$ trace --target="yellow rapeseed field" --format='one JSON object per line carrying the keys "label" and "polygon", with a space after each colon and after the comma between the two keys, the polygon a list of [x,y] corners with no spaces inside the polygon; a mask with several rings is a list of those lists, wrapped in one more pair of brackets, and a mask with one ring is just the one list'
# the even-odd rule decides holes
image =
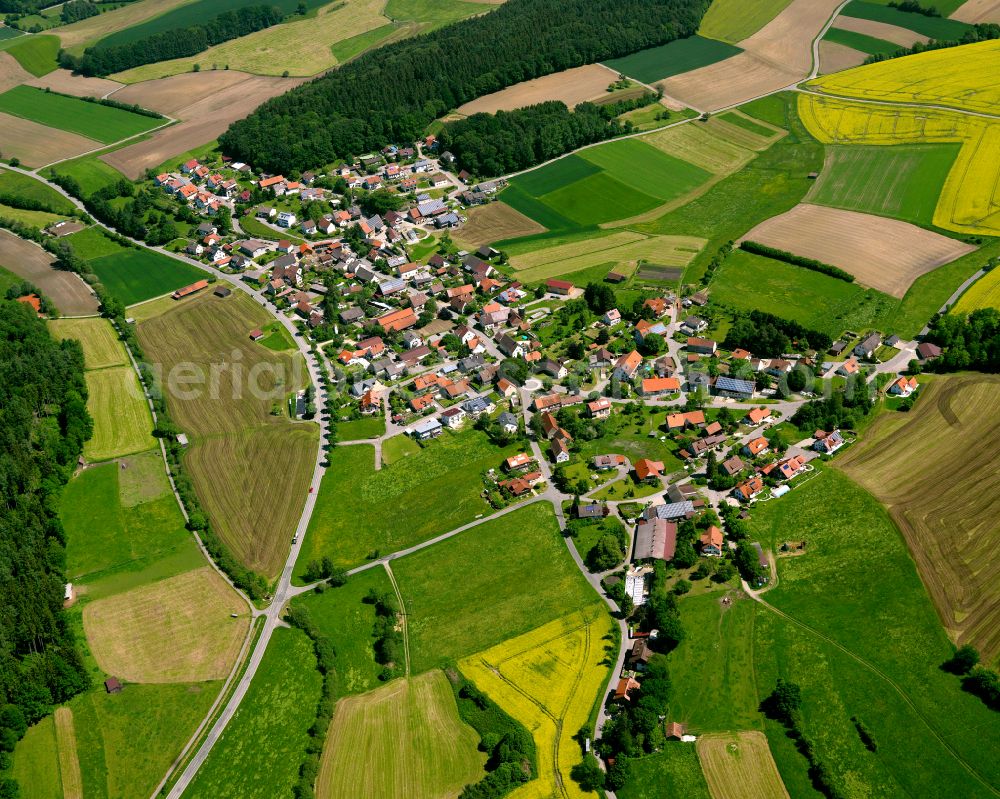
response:
{"label": "yellow rapeseed field", "polygon": [[572,737],[586,724],[592,709],[605,687],[609,672],[605,648],[610,642],[604,638],[613,632],[613,623],[603,604],[595,604],[465,659],[459,663],[461,671],[505,710],[529,729],[536,743],[539,777],[513,793],[511,799],[547,799],[554,796],[570,799],[583,799],[587,796],[569,776],[571,768],[582,760],[580,745]]}
{"label": "yellow rapeseed field", "polygon": [[804,94],[799,96],[799,114],[810,133],[823,143],[834,144],[881,145],[958,142],[963,145],[941,191],[934,216],[934,223],[942,228],[970,234],[1000,235],[1000,121],[934,109],[914,109],[867,103]]}
{"label": "yellow rapeseed field", "polygon": [[1000,268],[996,268],[984,276],[969,288],[952,308],[952,313],[961,314],[968,314],[977,309],[990,307],[1000,310]]}
{"label": "yellow rapeseed field", "polygon": [[993,40],[958,47],[931,51],[904,58],[894,59],[828,75],[812,81],[809,85],[829,94],[864,99],[946,106],[993,114],[1000,105],[1000,82],[996,79],[1000,68],[1000,40]]}

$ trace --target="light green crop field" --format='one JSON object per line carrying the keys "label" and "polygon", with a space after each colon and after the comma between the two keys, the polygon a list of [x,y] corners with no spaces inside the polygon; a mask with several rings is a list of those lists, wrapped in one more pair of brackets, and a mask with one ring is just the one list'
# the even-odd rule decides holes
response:
{"label": "light green crop field", "polygon": [[378,437],[385,433],[385,419],[381,416],[374,416],[337,423],[338,434],[341,440],[345,441],[366,439]]}
{"label": "light green crop field", "polygon": [[852,31],[836,28],[832,28],[824,35],[823,40],[848,47],[870,55],[890,55],[901,49],[900,45],[875,37]]}
{"label": "light green crop field", "polygon": [[737,43],[755,33],[762,28],[790,4],[791,0],[714,0],[702,19],[699,31],[699,35],[733,43]]}
{"label": "light green crop field", "polygon": [[49,321],[49,326],[55,338],[59,340],[68,339],[75,339],[80,341],[83,350],[86,369],[99,369],[107,367],[128,365],[128,358],[122,343],[118,338],[109,320],[97,317],[81,319],[61,319]]}
{"label": "light green crop field", "polygon": [[597,601],[597,597],[572,562],[549,504],[536,503],[394,562],[393,569],[407,608],[412,668],[416,673],[485,649]]}
{"label": "light green crop field", "polygon": [[11,774],[19,783],[27,799],[63,799],[64,795],[60,778],[60,770],[55,730],[52,716],[47,716],[30,728],[18,744]]}
{"label": "light green crop field", "polygon": [[931,145],[859,146],[829,146],[821,176],[807,196],[808,200],[818,204],[881,215],[925,225],[931,225],[942,187],[962,145],[956,144]]}
{"label": "light green crop field", "polygon": [[23,199],[34,200],[43,203],[54,212],[64,214],[69,214],[76,208],[70,201],[49,186],[30,176],[9,170],[0,170],[0,194],[11,194]]}
{"label": "light green crop field", "polygon": [[694,746],[686,743],[668,742],[659,752],[632,760],[629,781],[615,793],[621,799],[661,799],[665,796],[683,796],[689,799],[710,799],[710,794]]}
{"label": "light green crop field", "polygon": [[278,628],[272,637],[260,667],[240,707],[187,790],[185,795],[198,799],[264,799],[291,795],[309,739],[308,730],[314,721],[321,690],[321,678],[317,669],[311,641],[300,630]]}
{"label": "light green crop field", "polygon": [[712,278],[712,294],[716,301],[743,311],[760,310],[775,314],[836,337],[844,330],[866,327],[882,328],[900,302],[880,292],[786,263],[736,249]]}
{"label": "light green crop field", "polygon": [[151,117],[35,88],[22,85],[15,87],[0,95],[0,111],[59,129],[79,134],[108,144],[143,132],[163,124],[165,120]]}
{"label": "light green crop field", "polygon": [[99,227],[91,227],[65,237],[64,241],[70,245],[77,256],[88,261],[121,252],[123,247],[102,233]]}
{"label": "light green crop field", "polygon": [[456,795],[465,785],[477,782],[484,774],[485,755],[478,750],[479,734],[459,718],[454,694],[443,671],[433,670],[416,677],[399,680],[369,693],[343,699],[338,702],[324,750],[317,782],[317,796],[329,798],[357,795],[378,799],[404,797]]}
{"label": "light green crop field", "polygon": [[[299,575],[310,559],[328,556],[341,565],[358,565],[375,549],[384,555],[407,547],[459,526],[490,510],[479,494],[483,489],[481,471],[499,466],[505,458],[517,451],[516,447],[496,448],[479,430],[456,434],[447,432],[414,454],[374,471],[374,448],[363,445],[339,447],[329,456],[331,464],[319,489],[319,497],[297,566]],[[405,522],[401,524],[397,512],[403,515]]]}
{"label": "light green crop field", "polygon": [[[814,737],[817,753],[839,779],[867,785],[874,796],[900,796],[926,792],[986,798],[1000,783],[1000,763],[986,753],[1000,734],[1000,718],[976,698],[962,691],[957,679],[939,668],[953,651],[902,539],[886,512],[875,499],[837,471],[826,469],[779,500],[754,507],[750,534],[774,550],[785,540],[807,540],[807,554],[778,560],[779,583],[764,596],[768,602],[808,629],[761,609],[755,622],[754,654],[758,692],[766,696],[779,674],[802,685],[805,732]],[[792,796],[802,795],[804,761],[784,733],[768,724],[767,730],[774,754]],[[879,746],[876,758],[865,751],[849,717],[859,715],[872,730]],[[911,743],[918,729],[923,744],[916,750]]]}
{"label": "light green crop field", "polygon": [[157,444],[151,434],[152,424],[150,412],[137,377],[131,366],[122,366],[86,372],[86,378],[89,395],[87,404],[89,412],[94,421],[93,437],[84,445],[84,457],[90,461],[102,461],[151,449]]}
{"label": "light green crop field", "polygon": [[61,161],[57,166],[44,169],[41,174],[50,177],[55,174],[70,176],[77,181],[85,194],[89,195],[107,186],[113,185],[124,178],[122,174],[95,155],[91,155],[67,161]]}
{"label": "light green crop field", "polygon": [[95,259],[91,263],[92,270],[109,291],[127,305],[138,303],[165,294],[205,278],[204,271],[188,263],[174,259],[152,250],[127,248],[114,254]]}
{"label": "light green crop field", "polygon": [[0,50],[4,50],[14,57],[23,68],[36,77],[45,75],[58,68],[57,56],[60,44],[58,38],[53,35],[33,35],[4,40],[3,45]]}

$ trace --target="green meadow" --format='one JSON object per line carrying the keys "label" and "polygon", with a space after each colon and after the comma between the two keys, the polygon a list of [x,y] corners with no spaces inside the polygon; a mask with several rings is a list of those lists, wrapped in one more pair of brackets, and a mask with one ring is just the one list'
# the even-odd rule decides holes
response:
{"label": "green meadow", "polygon": [[32,200],[42,203],[55,213],[70,214],[74,211],[75,207],[68,199],[46,184],[30,176],[9,170],[0,170],[0,194],[11,194],[23,199]]}
{"label": "green meadow", "polygon": [[37,77],[43,76],[58,68],[57,57],[60,45],[58,37],[51,35],[29,35],[0,39],[0,51],[5,51],[15,58],[26,71]]}
{"label": "green meadow", "polygon": [[875,37],[853,31],[844,30],[837,28],[830,28],[822,40],[849,47],[869,55],[890,55],[898,50],[902,49],[900,45]]}
{"label": "green meadow", "polygon": [[[853,0],[840,12],[846,16],[872,20],[905,28],[937,40],[960,40],[966,31],[970,30],[971,26],[960,21],[948,19],[944,13],[939,17],[930,17],[917,13],[909,13],[884,5],[863,0]],[[942,1],[951,4],[955,0],[944,0]],[[933,1],[922,5],[934,5]]]}
{"label": "green meadow", "polygon": [[696,35],[683,39],[678,39],[661,46],[650,48],[619,58],[604,62],[605,66],[647,84],[715,63],[742,52],[740,48],[722,41]]}
{"label": "green meadow", "polygon": [[127,305],[138,303],[169,293],[176,289],[205,278],[206,272],[187,263],[147,249],[120,248],[116,253],[89,260],[91,267],[99,279],[109,291]]}

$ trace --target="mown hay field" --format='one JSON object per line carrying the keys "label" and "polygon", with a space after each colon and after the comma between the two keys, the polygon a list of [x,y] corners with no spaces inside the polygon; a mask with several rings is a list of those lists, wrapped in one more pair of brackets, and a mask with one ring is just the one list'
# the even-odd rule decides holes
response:
{"label": "mown hay field", "polygon": [[789,4],[792,0],[717,0],[712,3],[702,19],[699,31],[700,35],[732,43],[736,43],[754,34],[768,23]]}
{"label": "mown hay field", "polygon": [[128,357],[123,345],[117,336],[109,320],[98,317],[91,318],[51,320],[48,325],[54,337],[59,340],[74,339],[79,341],[83,350],[86,369],[99,369],[112,366],[123,366],[129,363]]}
{"label": "mown hay field", "polygon": [[[318,440],[318,429],[314,424],[290,421],[285,414],[285,397],[307,385],[307,373],[300,353],[272,351],[249,340],[248,332],[271,321],[269,314],[240,292],[225,299],[206,294],[138,324],[138,334],[148,360],[158,372],[173,421],[192,438],[185,458],[198,494],[220,536],[243,562],[271,577],[280,569],[307,494]],[[198,376],[193,384],[185,381],[188,368]]]}
{"label": "mown hay field", "polygon": [[955,304],[952,309],[953,313],[967,314],[977,309],[990,307],[1000,309],[1000,269],[994,269],[981,278],[966,291]]}
{"label": "mown hay field", "polygon": [[130,365],[87,371],[85,375],[89,393],[87,408],[94,422],[93,435],[84,446],[84,457],[89,461],[102,461],[151,449],[157,444],[151,434],[152,422],[150,411],[137,376]]}
{"label": "mown hay field", "polygon": [[728,174],[737,170],[751,160],[756,153],[717,135],[704,124],[690,123],[663,130],[643,137],[643,141],[665,152],[695,165],[713,174]]}
{"label": "mown hay field", "polygon": [[741,731],[733,733],[717,733],[700,736],[696,743],[698,755],[713,799],[788,799],[788,794],[771,754],[766,736],[761,731]]}
{"label": "mown hay field", "polygon": [[821,77],[808,84],[825,93],[842,97],[947,106],[992,114],[1000,104],[1000,84],[996,81],[997,61],[1000,56],[1000,41],[992,40],[963,46],[930,51],[910,57],[863,66],[847,72]]}
{"label": "mown hay field", "polygon": [[647,236],[628,241],[615,240],[618,236],[629,237],[641,235],[628,232],[594,240],[588,252],[577,254],[582,244],[563,245],[539,251],[535,256],[547,259],[542,263],[528,267],[519,266],[520,257],[532,261],[532,255],[518,257],[513,261],[519,280],[531,282],[582,271],[603,264],[621,265],[634,271],[637,262],[645,261],[664,266],[685,267],[704,246],[704,240],[695,237],[677,236]]}
{"label": "mown hay field", "polygon": [[868,103],[862,104],[836,98],[799,94],[799,113],[809,132],[825,144],[880,145],[958,143],[962,146],[944,182],[933,218],[934,224],[945,229],[972,234],[998,235],[1000,227],[1000,122],[934,109],[921,110]]}
{"label": "mown hay field", "polygon": [[885,504],[902,531],[947,632],[958,644],[971,643],[990,661],[1000,653],[1000,525],[1000,472],[995,467],[992,443],[1000,439],[1000,377],[981,375],[964,375],[933,380],[924,389],[912,413],[885,417],[877,421],[867,441],[848,452],[837,465]]}
{"label": "mown hay field", "polygon": [[508,111],[551,100],[559,100],[571,108],[582,102],[601,98],[608,86],[617,79],[616,73],[598,64],[589,64],[519,83],[505,89],[478,98],[459,107],[457,113],[467,116],[478,112],[495,113],[500,110]]}
{"label": "mown hay field", "polygon": [[474,249],[481,245],[545,232],[545,228],[537,222],[503,202],[492,202],[484,205],[469,209],[467,213],[468,221],[455,232],[453,238],[467,248]]}
{"label": "mown hay field", "polygon": [[[154,683],[214,680],[227,677],[239,652],[250,623],[246,605],[214,569],[207,566],[107,598],[88,603],[83,609],[83,621],[90,649],[103,671],[132,682]],[[232,613],[243,614],[236,619],[229,617]]]}
{"label": "mown hay field", "polygon": [[459,661],[460,670],[504,710],[527,728],[534,738],[537,752],[538,777],[510,794],[515,799],[541,799],[556,796],[572,799],[588,796],[570,776],[570,770],[582,760],[582,748],[574,736],[586,723],[595,704],[602,701],[609,674],[609,653],[616,651],[614,624],[602,604],[598,603],[548,623],[532,631]]}
{"label": "mown hay field", "polygon": [[877,214],[919,224],[931,225],[941,190],[961,148],[960,143],[929,145],[851,146],[832,145],[827,148],[823,171],[806,198],[811,202],[837,208]]}
{"label": "mown hay field", "polygon": [[63,795],[63,799],[83,799],[83,787],[79,761],[77,751],[73,712],[69,707],[60,707],[55,710],[54,718],[60,777]]}
{"label": "mown hay field", "polygon": [[17,86],[0,95],[0,111],[60,130],[68,131],[104,143],[112,143],[138,134],[164,124],[164,120],[59,94],[28,86]]}
{"label": "mown hay field", "polygon": [[839,267],[854,275],[860,283],[901,299],[915,280],[922,275],[973,251],[975,247],[907,223],[872,215],[802,203],[784,214],[766,220],[749,231],[743,238]]}
{"label": "mown hay field", "polygon": [[361,795],[375,799],[395,799],[399,797],[456,797],[465,785],[476,782],[482,777],[485,757],[478,749],[479,735],[460,719],[453,692],[443,671],[433,670],[416,677],[397,680],[372,692],[339,700],[324,748],[316,789],[318,799],[333,799]]}

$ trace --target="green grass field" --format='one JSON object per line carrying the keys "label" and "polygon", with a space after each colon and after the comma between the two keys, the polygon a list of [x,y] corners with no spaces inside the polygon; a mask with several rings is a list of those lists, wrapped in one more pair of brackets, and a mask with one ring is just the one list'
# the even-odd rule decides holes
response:
{"label": "green grass field", "polygon": [[86,377],[89,394],[87,406],[94,423],[93,437],[84,445],[84,456],[89,461],[101,461],[151,449],[156,443],[151,434],[152,424],[150,412],[137,377],[131,365],[88,371]]}
{"label": "green grass field", "polygon": [[276,321],[263,327],[262,331],[266,334],[258,343],[263,346],[274,351],[286,351],[298,349],[296,345],[287,329],[280,322]]}
{"label": "green grass field", "polygon": [[113,366],[123,366],[129,364],[128,356],[111,323],[106,319],[95,317],[82,319],[58,319],[49,322],[49,327],[54,337],[60,340],[75,339],[79,341],[83,350],[86,369],[97,369]]}
{"label": "green grass field", "polygon": [[71,214],[75,208],[71,202],[49,186],[27,175],[8,170],[0,170],[0,194],[11,194],[24,199],[33,200],[43,203],[54,212],[62,214]]}
{"label": "green grass field", "polygon": [[393,569],[407,608],[412,668],[416,673],[488,648],[597,601],[597,597],[572,562],[549,504],[537,503],[394,562]]}
{"label": "green grass field", "polygon": [[736,43],[748,37],[762,28],[787,6],[792,0],[714,0],[700,23],[699,34],[705,37]]}
{"label": "green grass field", "polygon": [[69,176],[76,180],[85,194],[89,195],[107,186],[114,185],[125,177],[95,155],[91,155],[76,159],[61,162],[55,167],[49,167],[41,173],[48,177],[57,174]]}
{"label": "green grass field", "polygon": [[644,83],[650,83],[715,63],[737,54],[742,49],[728,43],[696,35],[685,39],[679,39],[660,46],[640,51],[624,57],[603,62],[608,67]]}
{"label": "green grass field", "polygon": [[707,264],[723,244],[737,239],[761,221],[789,210],[801,200],[811,186],[808,173],[821,170],[823,149],[805,130],[797,117],[794,95],[785,94],[768,97],[765,105],[750,104],[741,110],[788,130],[789,134],[777,141],[738,171],[718,182],[700,196],[654,221],[635,225],[635,229],[649,233],[699,236],[707,239],[708,243],[694,259],[685,272],[684,282],[696,281],[703,273]]}
{"label": "green grass field", "polygon": [[898,50],[902,49],[900,45],[875,37],[853,31],[836,28],[830,28],[822,40],[840,44],[870,55],[890,55]]}
{"label": "green grass field", "polygon": [[[319,497],[297,566],[297,573],[301,574],[309,560],[327,555],[340,565],[358,565],[375,549],[384,555],[410,546],[471,521],[478,515],[491,511],[479,495],[483,488],[481,474],[484,469],[499,466],[506,457],[517,451],[516,447],[495,448],[479,430],[456,434],[446,433],[416,453],[374,472],[374,447],[362,445],[337,448],[330,456],[331,464],[319,489]],[[401,523],[395,511],[404,513],[405,523]]]}
{"label": "green grass field", "polygon": [[0,217],[14,220],[30,226],[42,229],[54,222],[59,221],[63,216],[43,211],[33,211],[10,207],[6,205],[0,204]]}
{"label": "green grass field", "polygon": [[423,25],[422,30],[439,27],[485,11],[480,3],[457,0],[400,0],[388,0],[383,11],[384,15],[395,22],[415,22]]}
{"label": "green grass field", "polygon": [[108,290],[127,305],[140,303],[205,278],[205,272],[189,264],[147,249],[120,248],[116,253],[96,258],[90,261],[93,271]]}
{"label": "green grass field", "polygon": [[[948,17],[956,10],[966,2],[966,0],[922,0],[921,5],[926,8],[934,8],[938,10],[942,17]],[[866,0],[867,3],[884,6],[888,6],[890,0]]]}
{"label": "green grass field", "polygon": [[17,746],[11,776],[18,781],[23,791],[28,791],[21,794],[32,799],[63,799],[64,795],[61,782],[55,728],[52,716],[47,716],[29,729]]}
{"label": "green grass field", "polygon": [[317,786],[317,795],[327,797],[365,796],[374,799],[393,799],[397,797],[454,796],[466,785],[477,782],[484,774],[485,754],[478,750],[479,734],[459,718],[454,692],[443,671],[433,670],[416,677],[399,680],[362,696],[348,698],[338,702],[324,750]]}
{"label": "green grass field", "polygon": [[284,239],[294,244],[301,244],[305,240],[276,230],[264,224],[259,220],[252,216],[247,216],[240,219],[240,225],[246,234],[266,240],[276,241],[280,239]]}
{"label": "green grass field", "polygon": [[343,422],[338,422],[338,437],[344,441],[366,439],[382,436],[385,432],[385,419],[381,416],[374,416]]}
{"label": "green grass field", "polygon": [[321,677],[315,666],[312,644],[305,634],[295,629],[276,629],[260,667],[238,711],[185,793],[190,797],[210,799],[263,799],[291,795],[309,738],[307,733],[314,720],[321,689]]}
{"label": "green grass field", "polygon": [[[957,759],[961,758],[996,788],[1000,783],[1000,762],[988,755],[990,743],[1000,735],[1000,718],[978,700],[961,690],[957,679],[938,668],[953,652],[898,530],[878,502],[840,473],[826,470],[779,500],[755,506],[750,532],[767,547],[776,548],[785,539],[809,541],[807,555],[778,560],[779,582],[766,596],[767,601],[814,631],[806,630],[768,612],[757,614],[754,649],[759,693],[766,694],[778,673],[802,684],[806,730],[816,738],[816,749],[840,779],[867,784],[872,795],[948,794],[977,797],[991,794]],[[788,741],[775,743],[784,734],[768,728],[772,747],[792,795],[799,795],[785,765],[802,756],[790,752]],[[877,757],[865,752],[849,719],[859,713],[880,743]],[[829,642],[835,642],[864,662],[860,663]],[[919,750],[911,746],[915,733],[922,737]],[[888,680],[895,684],[913,706],[906,704]],[[930,730],[948,742],[950,752]]]}
{"label": "green grass field", "polygon": [[740,113],[734,111],[730,111],[717,116],[720,120],[736,126],[756,135],[770,139],[776,133],[773,129],[757,123]]}
{"label": "green grass field", "polygon": [[810,328],[826,332],[836,338],[843,330],[873,327],[881,329],[897,308],[899,301],[880,292],[785,263],[735,249],[714,276],[711,285],[712,296],[715,301],[742,311],[761,310],[794,320]]}
{"label": "green grass field", "polygon": [[374,606],[362,601],[371,589],[391,593],[393,589],[385,570],[379,566],[350,577],[345,585],[328,589],[322,593],[310,593],[295,599],[293,604],[304,607],[309,613],[318,630],[334,642],[336,650],[336,693],[338,697],[370,691],[381,685],[378,677],[382,667],[374,660],[373,639],[373,626],[376,618]]}
{"label": "green grass field", "polygon": [[[224,12],[255,5],[255,0],[196,0],[162,14],[104,37],[94,47],[103,48],[128,44],[155,34],[202,25]],[[271,4],[287,14],[294,13],[300,0],[275,0]],[[301,0],[309,11],[324,4],[329,0]]]}
{"label": "green grass field", "polygon": [[84,260],[91,261],[103,257],[120,253],[125,249],[102,232],[103,228],[95,227],[90,227],[68,236],[62,239],[71,246],[75,254]]}
{"label": "green grass field", "polygon": [[615,793],[621,799],[659,799],[663,797],[682,796],[686,799],[710,799],[710,794],[693,744],[669,742],[660,751],[631,761],[630,778],[626,785]]}
{"label": "green grass field", "polygon": [[956,143],[935,145],[856,146],[830,146],[820,178],[807,197],[809,201],[824,205],[892,217],[917,224],[931,225],[941,190],[961,146]]}
{"label": "green grass field", "polygon": [[[183,518],[166,481],[160,451],[153,451],[124,459],[126,470],[116,462],[88,468],[74,477],[64,489],[60,505],[60,515],[67,534],[67,573],[73,580],[89,582],[141,573],[160,560],[166,558],[183,563],[194,562],[197,549],[193,539],[185,528]],[[126,588],[133,587],[134,578],[120,582]],[[141,491],[132,487],[136,479],[143,481]],[[107,594],[110,584],[105,584],[102,594]]]}
{"label": "green grass field", "polygon": [[59,129],[79,134],[104,143],[111,143],[143,132],[163,124],[164,120],[90,102],[81,99],[22,85],[15,87],[0,95],[0,111]]}
{"label": "green grass field", "polygon": [[505,202],[549,229],[545,236],[588,229],[602,223],[634,216],[648,211],[688,193],[709,179],[707,171],[667,154],[640,140],[624,139],[585,150],[513,179],[502,195]]}
{"label": "green grass field", "polygon": [[965,32],[971,28],[968,24],[955,20],[948,19],[944,16],[940,17],[928,17],[921,14],[904,12],[888,6],[862,0],[852,0],[841,13],[846,16],[872,20],[894,25],[911,30],[934,39],[943,40],[960,40]]}
{"label": "green grass field", "polygon": [[[750,601],[736,601],[727,607],[720,605],[720,592],[682,598],[680,605],[681,620],[685,631],[685,640],[669,655],[672,686],[670,720],[685,723],[694,734],[763,728],[758,708],[760,699],[753,678],[753,630],[756,609]],[[705,680],[707,674],[715,675],[713,680]]]}
{"label": "green grass field", "polygon": [[331,52],[339,63],[343,63],[378,45],[391,36],[398,30],[398,26],[390,23],[335,43],[331,47]]}
{"label": "green grass field", "polygon": [[47,74],[58,68],[57,56],[60,45],[58,37],[51,35],[33,35],[4,40],[0,45],[0,50],[4,50],[14,57],[23,68],[34,76],[39,77]]}

